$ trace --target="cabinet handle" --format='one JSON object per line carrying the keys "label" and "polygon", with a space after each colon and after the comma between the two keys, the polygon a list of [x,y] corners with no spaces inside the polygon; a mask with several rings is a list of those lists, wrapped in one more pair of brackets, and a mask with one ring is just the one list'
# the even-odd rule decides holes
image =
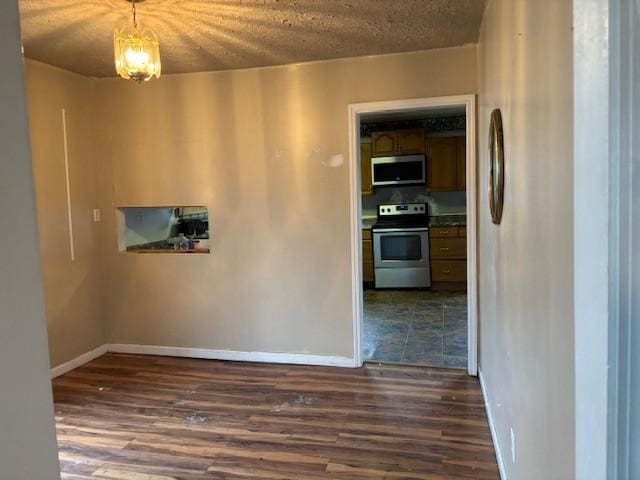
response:
{"label": "cabinet handle", "polygon": [[440,231],[439,234],[442,235],[448,235],[449,232],[447,231]]}
{"label": "cabinet handle", "polygon": [[442,273],[448,274],[452,272],[451,271],[450,269],[442,269],[442,271],[441,269]]}
{"label": "cabinet handle", "polygon": [[447,247],[440,247],[440,250],[443,251],[449,251],[449,248]]}

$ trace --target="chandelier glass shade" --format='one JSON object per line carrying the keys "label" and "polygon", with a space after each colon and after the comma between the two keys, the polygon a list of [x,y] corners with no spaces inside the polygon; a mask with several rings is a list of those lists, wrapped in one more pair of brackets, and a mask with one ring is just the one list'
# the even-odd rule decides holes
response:
{"label": "chandelier glass shade", "polygon": [[152,30],[139,28],[136,17],[135,6],[137,0],[132,0],[133,24],[120,29],[116,28],[114,32],[114,48],[115,66],[117,74],[124,79],[133,79],[139,83],[149,80],[154,77],[159,78],[161,74],[161,64],[158,38]]}

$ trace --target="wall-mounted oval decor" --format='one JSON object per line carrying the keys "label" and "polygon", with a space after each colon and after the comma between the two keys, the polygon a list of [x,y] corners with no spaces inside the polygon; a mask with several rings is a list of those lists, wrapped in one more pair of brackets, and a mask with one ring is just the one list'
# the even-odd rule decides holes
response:
{"label": "wall-mounted oval decor", "polygon": [[494,109],[491,114],[489,133],[489,172],[488,191],[489,203],[493,224],[500,224],[503,210],[504,194],[504,153],[503,130],[501,113],[499,109]]}

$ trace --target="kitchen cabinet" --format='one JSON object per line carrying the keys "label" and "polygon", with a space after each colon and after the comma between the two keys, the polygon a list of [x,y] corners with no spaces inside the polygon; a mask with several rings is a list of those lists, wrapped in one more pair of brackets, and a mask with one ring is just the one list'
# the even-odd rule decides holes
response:
{"label": "kitchen cabinet", "polygon": [[436,291],[445,289],[449,286],[453,287],[455,285],[462,289],[462,283],[466,282],[466,261],[452,260],[434,260],[432,263],[432,288]]}
{"label": "kitchen cabinet", "polygon": [[424,129],[418,128],[416,129],[406,129],[391,131],[381,131],[372,133],[372,157],[386,156],[405,155],[425,154],[425,133]]}
{"label": "kitchen cabinet", "polygon": [[466,227],[432,227],[429,232],[430,252],[430,263],[432,286],[432,290],[436,291],[441,290],[466,290],[467,271],[466,250]]}
{"label": "kitchen cabinet", "polygon": [[432,191],[462,191],[466,190],[466,141],[464,136],[457,136],[453,137],[431,137],[426,140],[427,149],[427,190]]}
{"label": "kitchen cabinet", "polygon": [[457,148],[457,154],[456,158],[457,162],[457,191],[466,191],[466,136],[456,136]]}
{"label": "kitchen cabinet", "polygon": [[362,248],[363,270],[363,282],[374,282],[374,262],[373,253],[372,234],[371,229],[362,229]]}
{"label": "kitchen cabinet", "polygon": [[397,131],[397,151],[399,155],[425,154],[425,133],[424,129],[405,129]]}
{"label": "kitchen cabinet", "polygon": [[373,194],[374,192],[372,184],[371,157],[371,143],[362,143],[360,155],[361,155],[361,190],[362,194],[367,195]]}
{"label": "kitchen cabinet", "polygon": [[460,237],[454,238],[430,238],[430,246],[431,258],[462,259],[466,259],[466,238]]}
{"label": "kitchen cabinet", "polygon": [[397,131],[381,131],[372,133],[372,156],[391,156],[396,154],[398,144],[397,139]]}

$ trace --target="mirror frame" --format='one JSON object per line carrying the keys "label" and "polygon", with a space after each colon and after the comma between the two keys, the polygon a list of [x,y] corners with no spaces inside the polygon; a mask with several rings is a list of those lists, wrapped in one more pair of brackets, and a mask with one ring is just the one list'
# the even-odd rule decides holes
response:
{"label": "mirror frame", "polygon": [[488,197],[490,210],[493,224],[500,225],[502,216],[504,199],[504,147],[502,118],[500,109],[495,109],[491,112],[489,132],[489,167],[488,190]]}

